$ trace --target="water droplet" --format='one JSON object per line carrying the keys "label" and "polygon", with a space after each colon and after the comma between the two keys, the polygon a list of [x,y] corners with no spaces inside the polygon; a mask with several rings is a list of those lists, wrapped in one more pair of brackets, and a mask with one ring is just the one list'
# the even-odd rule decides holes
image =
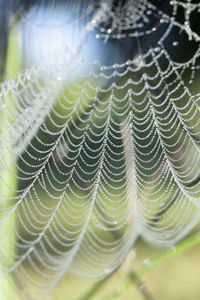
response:
{"label": "water droplet", "polygon": [[129,254],[130,259],[133,260],[136,258],[136,251],[132,250],[131,250]]}
{"label": "water droplet", "polygon": [[96,24],[98,22],[94,19],[90,22],[92,22],[92,24]]}
{"label": "water droplet", "polygon": [[152,11],[151,10],[147,10],[146,14],[149,15],[153,14],[152,13]]}
{"label": "water droplet", "polygon": [[96,39],[99,39],[101,37],[99,36],[101,35],[97,34],[95,35]]}
{"label": "water droplet", "polygon": [[173,46],[178,46],[179,42],[178,44],[178,41],[174,41],[173,44]]}
{"label": "water droplet", "polygon": [[160,47],[158,47],[154,48],[155,53],[156,52],[159,52],[160,51]]}
{"label": "water droplet", "polygon": [[143,261],[143,263],[146,267],[151,268],[151,264],[150,263],[147,259]]}
{"label": "water droplet", "polygon": [[109,28],[107,31],[108,34],[111,34],[112,32],[111,28],[110,30]]}
{"label": "water droplet", "polygon": [[107,268],[105,268],[104,271],[105,274],[110,274],[111,273],[111,269]]}
{"label": "water droplet", "polygon": [[130,61],[129,59],[126,63],[126,65],[131,65],[132,63],[131,59]]}
{"label": "water droplet", "polygon": [[61,75],[60,77],[59,75],[57,78],[58,81],[61,81],[62,79]]}
{"label": "water droplet", "polygon": [[176,247],[174,246],[168,245],[169,250],[170,248],[175,254],[176,252]]}

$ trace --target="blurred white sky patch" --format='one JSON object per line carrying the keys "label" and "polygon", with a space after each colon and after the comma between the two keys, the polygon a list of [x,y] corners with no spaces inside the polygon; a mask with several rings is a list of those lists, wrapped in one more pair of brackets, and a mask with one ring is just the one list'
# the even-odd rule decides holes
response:
{"label": "blurred white sky patch", "polygon": [[100,51],[102,43],[95,38],[95,34],[90,34],[80,46],[81,39],[84,34],[86,23],[86,15],[73,15],[73,12],[70,6],[59,6],[57,5],[53,7],[42,5],[39,6],[35,5],[27,14],[23,20],[24,49],[25,59],[25,63],[29,65],[48,64],[55,60],[63,59],[70,62],[74,56],[74,54],[77,54],[77,59],[81,60],[90,61],[94,60],[94,54]]}
{"label": "blurred white sky patch", "polygon": [[22,21],[24,48],[24,62],[26,66],[48,65],[55,62],[58,64],[61,63],[73,65],[82,60],[87,63],[99,60],[101,63],[110,65],[118,60],[122,61],[123,57],[122,52],[119,46],[117,46],[115,42],[109,41],[106,45],[102,43],[102,39],[97,38],[97,31],[94,27],[84,38],[87,24],[88,25],[90,21],[92,26],[95,14],[91,9],[75,10],[72,4],[64,5],[47,5],[41,4],[39,5],[34,5],[28,13],[24,17]]}

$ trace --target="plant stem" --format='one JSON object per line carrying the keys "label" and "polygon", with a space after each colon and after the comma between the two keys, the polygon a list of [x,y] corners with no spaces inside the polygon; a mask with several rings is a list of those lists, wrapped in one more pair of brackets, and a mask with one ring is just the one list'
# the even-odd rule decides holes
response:
{"label": "plant stem", "polygon": [[97,283],[93,285],[91,289],[84,295],[78,300],[86,300],[93,299],[93,298],[97,293],[103,286],[107,281],[108,277],[106,277],[106,278],[102,280],[97,282]]}
{"label": "plant stem", "polygon": [[137,273],[139,276],[143,276],[151,270],[151,269],[156,267],[165,262],[176,255],[183,252],[188,250],[200,244],[200,232],[199,232],[195,234],[191,236],[190,236],[176,245],[175,247],[168,247],[170,248],[157,255],[148,260],[148,262],[146,265],[142,265],[137,271]]}
{"label": "plant stem", "polygon": [[[0,191],[2,196],[0,206],[1,209],[6,210],[13,206],[15,197],[15,191],[17,187],[17,171],[16,162],[17,158],[13,157],[13,153],[9,142],[9,123],[12,122],[9,113],[10,109],[10,105],[13,105],[12,110],[15,110],[16,103],[11,94],[7,94],[10,101],[6,102],[6,98],[2,100],[4,101],[3,105],[4,107],[1,115],[1,125],[2,139],[1,143],[3,148],[3,157],[4,163],[6,167],[0,168],[0,173],[2,180],[0,183]],[[2,246],[1,261],[0,260],[1,265],[5,270],[11,266],[14,261],[16,251],[15,242],[16,239],[15,230],[12,228],[17,226],[17,216],[14,212],[11,217],[4,222],[0,237]],[[21,42],[19,32],[19,28],[17,24],[10,30],[8,38],[5,79],[11,78],[15,77],[18,73],[20,69],[21,61]],[[3,300],[13,299],[14,293],[13,288],[12,290],[11,281],[13,284],[13,276],[9,271],[7,274],[6,270],[4,274],[2,271],[0,274],[0,299]]]}
{"label": "plant stem", "polygon": [[[106,297],[103,299],[108,299],[110,300],[117,299],[130,287],[133,282],[133,279],[135,275],[139,278],[143,277],[146,274],[156,267],[174,257],[178,254],[188,250],[200,244],[200,232],[197,233],[189,237],[178,244],[174,247],[170,247],[170,248],[156,255],[150,259],[144,264],[135,272],[133,277],[131,276],[126,277],[124,281],[120,284],[120,286],[118,290],[114,292],[112,292]],[[148,299],[154,299],[152,298],[145,298]]]}
{"label": "plant stem", "polygon": [[142,280],[141,279],[137,273],[138,272],[136,272],[132,270],[133,271],[129,272],[128,276],[131,281],[134,282],[142,296],[143,296],[144,299],[149,300],[156,300],[156,299],[151,292],[148,287],[146,283]]}

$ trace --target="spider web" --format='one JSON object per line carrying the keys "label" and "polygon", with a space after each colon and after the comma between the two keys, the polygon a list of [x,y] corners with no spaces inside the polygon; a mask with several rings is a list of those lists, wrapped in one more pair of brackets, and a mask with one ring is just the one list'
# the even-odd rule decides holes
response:
{"label": "spider web", "polygon": [[[74,47],[63,45],[48,53],[49,62],[24,70],[16,78],[1,82],[0,116],[1,120],[0,142],[1,152],[0,172],[1,218],[1,273],[8,277],[23,299],[40,299],[49,293],[65,273],[70,272],[76,275],[93,279],[102,278],[112,273],[123,261],[139,236],[153,245],[161,247],[171,246],[187,235],[199,221],[200,176],[199,172],[200,160],[199,146],[200,140],[200,94],[197,88],[200,67],[199,32],[195,22],[199,17],[200,4],[194,1],[160,1],[156,6],[155,1],[139,0],[122,1],[86,1],[84,5],[63,4],[63,9],[70,9],[74,15],[71,38],[75,34],[79,34]],[[81,58],[82,46],[89,38],[101,42],[103,55],[96,53],[96,60]],[[32,15],[19,9],[24,25],[28,22],[37,27],[42,25],[33,21],[40,8],[38,3]],[[60,24],[57,29],[63,36],[67,35],[69,23]],[[55,0],[46,12],[50,14],[57,4]],[[121,56],[114,56],[113,49],[121,49]],[[50,31],[55,29],[46,21]]]}

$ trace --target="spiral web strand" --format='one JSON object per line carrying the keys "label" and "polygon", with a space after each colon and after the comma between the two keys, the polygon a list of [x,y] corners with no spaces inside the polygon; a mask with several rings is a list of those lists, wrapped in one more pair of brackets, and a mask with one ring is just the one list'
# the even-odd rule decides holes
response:
{"label": "spiral web strand", "polygon": [[[1,141],[0,184],[1,206],[0,210],[1,236],[1,271],[3,275],[12,278],[12,283],[23,299],[40,299],[49,293],[63,275],[69,272],[81,277],[100,278],[107,276],[121,264],[139,236],[154,245],[162,247],[175,244],[187,234],[199,221],[200,176],[199,172],[200,160],[199,146],[200,140],[200,93],[195,86],[199,79],[200,62],[199,33],[192,20],[199,17],[200,5],[194,1],[162,1],[157,7],[153,1],[143,0],[120,1],[116,6],[110,1],[88,1],[69,7],[75,15],[74,31],[81,36],[74,48],[62,47],[48,53],[50,62],[25,70],[16,78],[1,83],[0,94]],[[101,43],[104,56],[98,55],[95,61],[80,58],[81,46],[89,37]],[[126,48],[122,56],[110,64],[106,56],[111,57],[109,48],[112,43],[120,48]],[[64,36],[68,34],[68,23],[57,28]],[[23,13],[22,22],[34,22],[29,13]],[[179,57],[182,44],[190,55]],[[17,186],[12,185],[7,177],[17,179]],[[32,11],[37,14],[40,4]],[[6,231],[8,222],[12,231]]]}

